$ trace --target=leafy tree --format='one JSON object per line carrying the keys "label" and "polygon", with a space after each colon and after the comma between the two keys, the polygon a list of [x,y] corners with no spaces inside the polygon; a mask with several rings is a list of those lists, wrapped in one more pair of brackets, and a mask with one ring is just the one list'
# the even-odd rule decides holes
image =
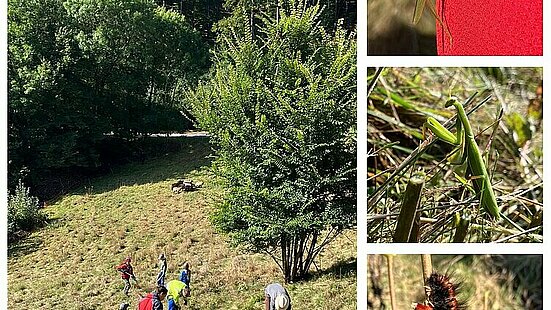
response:
{"label": "leafy tree", "polygon": [[[46,1],[10,1],[8,7],[9,26],[8,31],[8,82],[9,158],[10,180],[13,186],[18,179],[26,176],[27,167],[43,167],[49,165],[52,158],[56,158],[60,162],[70,162],[75,163],[82,159],[71,155],[75,150],[77,139],[74,129],[77,125],[86,131],[85,120],[74,116],[74,112],[77,108],[74,101],[80,90],[75,87],[71,93],[64,86],[74,82],[65,73],[74,61],[75,53],[75,46],[67,36],[67,17],[61,2],[54,0]],[[90,142],[99,137],[92,134],[83,138]],[[63,152],[64,149],[72,149],[72,152]],[[48,152],[49,147],[53,152]],[[55,135],[56,139],[50,139]]]}
{"label": "leafy tree", "polygon": [[[248,22],[253,25],[261,21],[255,19],[261,12],[270,14],[277,17],[278,11],[290,9],[293,5],[289,1],[279,0],[224,0],[224,7],[228,12],[229,16],[221,20],[215,24],[214,29],[219,33],[224,33],[228,35],[227,31],[232,28],[234,31],[239,29],[238,25]],[[349,31],[355,31],[356,25],[356,8],[357,4],[356,0],[305,0],[300,3],[301,8],[316,6],[321,8],[319,15],[318,20],[327,31],[332,32],[336,30],[338,25],[343,27]]]}
{"label": "leafy tree", "polygon": [[9,168],[11,188],[18,179],[28,177],[26,181],[35,183],[44,176],[59,170],[94,169],[102,165],[100,150],[108,138],[113,136],[129,140],[148,133],[182,130],[192,125],[179,113],[182,98],[177,95],[186,87],[194,84],[208,67],[208,50],[201,37],[181,15],[156,6],[151,0],[100,0],[96,1],[74,0],[8,0],[8,70]]}
{"label": "leafy tree", "polygon": [[223,17],[225,12],[223,9],[223,0],[154,0],[159,5],[168,8],[185,16],[193,27],[200,32],[204,39],[212,45],[214,44],[215,34],[212,30],[212,26]]}
{"label": "leafy tree", "polygon": [[208,51],[199,34],[192,29],[183,16],[156,6],[151,1],[129,0],[124,1],[106,0],[97,1],[67,0],[65,6],[72,22],[72,27],[78,31],[75,37],[84,58],[92,61],[92,66],[83,66],[82,75],[88,78],[95,92],[94,100],[104,100],[103,105],[109,108],[106,116],[110,121],[110,128],[115,134],[132,136],[138,133],[148,133],[157,131],[157,124],[148,122],[147,116],[157,114],[156,106],[179,106],[175,94],[188,85],[196,81],[206,68]]}
{"label": "leafy tree", "polygon": [[298,2],[290,1],[284,9],[280,10],[278,19],[273,13],[257,14],[254,35],[249,22],[239,25],[240,29],[227,29],[231,36],[224,35],[219,39],[226,42],[225,49],[216,53],[213,76],[209,81],[201,84],[190,96],[190,103],[201,127],[208,130],[217,150],[215,172],[227,182],[228,190],[223,201],[213,216],[213,222],[220,230],[228,234],[233,243],[245,246],[249,250],[268,253],[278,264],[288,282],[305,277],[315,258],[330,241],[345,229],[356,224],[356,149],[355,145],[356,103],[356,50],[354,34],[348,35],[339,27],[334,36],[327,33],[319,24],[319,6],[304,8]]}

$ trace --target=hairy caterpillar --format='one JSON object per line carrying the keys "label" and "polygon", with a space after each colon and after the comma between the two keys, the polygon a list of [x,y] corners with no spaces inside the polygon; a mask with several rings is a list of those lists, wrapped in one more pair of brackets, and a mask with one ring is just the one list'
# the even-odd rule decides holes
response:
{"label": "hairy caterpillar", "polygon": [[435,272],[427,279],[426,286],[428,293],[428,298],[425,304],[412,303],[412,308],[416,310],[456,310],[465,309],[464,304],[457,299],[457,294],[460,283],[453,283],[447,275],[440,274]]}

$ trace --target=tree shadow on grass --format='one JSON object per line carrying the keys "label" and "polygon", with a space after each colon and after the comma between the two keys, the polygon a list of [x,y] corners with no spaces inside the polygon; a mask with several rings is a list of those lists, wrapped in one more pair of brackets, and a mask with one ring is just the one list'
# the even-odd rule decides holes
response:
{"label": "tree shadow on grass", "polygon": [[30,254],[38,250],[43,243],[43,239],[37,235],[33,235],[34,231],[40,230],[47,226],[54,226],[58,224],[62,219],[57,217],[47,217],[46,222],[36,227],[31,231],[20,231],[11,236],[12,239],[8,238],[8,258],[23,256]]}
{"label": "tree shadow on grass", "polygon": [[8,246],[8,258],[14,258],[27,255],[32,253],[36,251],[42,246],[43,240],[37,236],[28,236],[20,239],[16,241],[11,242]]}
{"label": "tree shadow on grass", "polygon": [[[194,136],[192,137],[160,137],[157,139],[165,139],[173,145],[175,142],[179,144],[178,150],[168,150],[157,156],[110,168],[105,174],[87,180],[78,188],[69,192],[69,194],[99,194],[111,191],[123,186],[141,185],[151,183],[155,183],[166,180],[171,179],[183,178],[193,171],[210,165],[212,161],[212,151],[209,142],[209,136]],[[63,197],[61,196],[56,199],[50,201],[49,203],[54,203]]]}
{"label": "tree shadow on grass", "polygon": [[[173,146],[175,141],[181,145],[175,150],[167,150],[158,156],[114,167],[108,173],[87,179],[80,187],[70,190],[65,194],[99,194],[111,191],[123,186],[139,185],[180,178],[193,178],[192,172],[211,165],[212,159],[212,153],[208,136],[194,136],[192,137],[162,137],[158,139],[168,139]],[[43,242],[38,236],[32,236],[28,233],[23,233],[8,244],[8,257],[18,257],[32,253],[39,249]],[[47,226],[52,226],[64,219],[61,218],[49,218]],[[54,204],[65,195],[61,195],[54,199],[49,200],[47,204]]]}
{"label": "tree shadow on grass", "polygon": [[326,269],[321,269],[317,271],[310,274],[307,280],[316,280],[324,276],[329,276],[335,278],[348,278],[352,277],[356,278],[357,274],[357,258],[353,257],[347,259],[341,260],[337,262],[330,267]]}

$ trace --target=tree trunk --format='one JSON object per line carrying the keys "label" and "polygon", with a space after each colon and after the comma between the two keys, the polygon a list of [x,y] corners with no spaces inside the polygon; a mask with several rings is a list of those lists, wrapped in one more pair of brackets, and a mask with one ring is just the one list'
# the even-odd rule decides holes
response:
{"label": "tree trunk", "polygon": [[281,266],[286,284],[305,278],[308,274],[311,266],[315,258],[320,251],[316,249],[319,234],[318,230],[310,233],[303,233],[295,236],[281,235]]}

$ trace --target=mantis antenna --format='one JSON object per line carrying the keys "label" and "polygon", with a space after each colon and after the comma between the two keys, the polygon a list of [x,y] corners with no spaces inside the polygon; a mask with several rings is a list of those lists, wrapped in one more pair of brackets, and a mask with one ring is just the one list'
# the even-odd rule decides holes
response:
{"label": "mantis antenna", "polygon": [[441,19],[436,10],[435,4],[430,0],[416,0],[412,22],[414,23],[412,24],[416,24],[419,22],[423,12],[426,5],[429,7],[431,13],[435,18],[439,24],[444,30],[448,36],[450,41],[450,46],[452,43],[452,36],[450,31],[446,23]]}

